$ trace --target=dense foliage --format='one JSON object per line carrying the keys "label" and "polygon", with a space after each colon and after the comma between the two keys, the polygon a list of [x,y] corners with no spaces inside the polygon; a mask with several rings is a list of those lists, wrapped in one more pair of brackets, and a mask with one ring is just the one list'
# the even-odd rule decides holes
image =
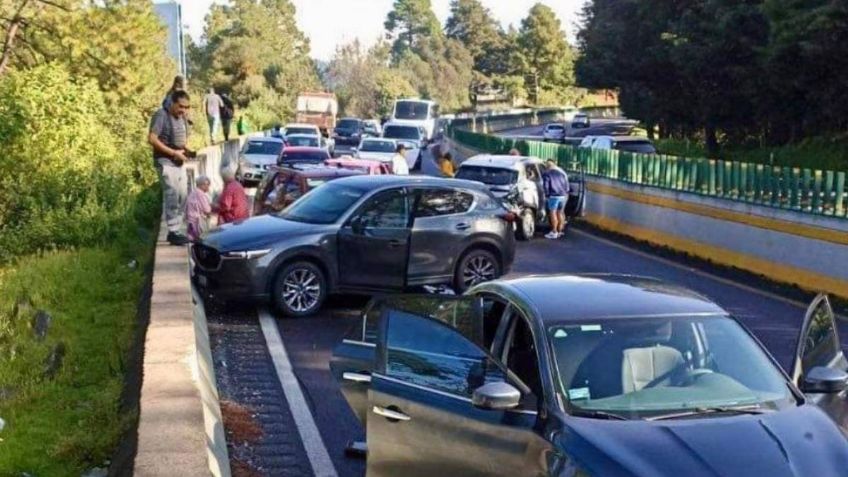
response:
{"label": "dense foliage", "polygon": [[621,106],[628,116],[642,120],[652,135],[656,130],[661,137],[700,139],[712,156],[722,147],[780,145],[797,142],[812,136],[844,133],[848,122],[844,113],[848,104],[848,97],[844,93],[848,62],[844,53],[848,48],[848,4],[838,0],[772,0],[675,2],[662,0],[595,0],[584,7],[585,26],[579,35],[581,57],[577,64],[577,74],[582,86],[619,89]]}

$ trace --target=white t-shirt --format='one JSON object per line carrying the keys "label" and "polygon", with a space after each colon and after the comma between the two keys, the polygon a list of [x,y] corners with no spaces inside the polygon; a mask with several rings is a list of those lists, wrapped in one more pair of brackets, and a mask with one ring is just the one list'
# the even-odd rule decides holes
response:
{"label": "white t-shirt", "polygon": [[395,154],[392,158],[392,168],[393,174],[398,175],[409,175],[409,170],[408,165],[406,159],[403,155],[399,154]]}

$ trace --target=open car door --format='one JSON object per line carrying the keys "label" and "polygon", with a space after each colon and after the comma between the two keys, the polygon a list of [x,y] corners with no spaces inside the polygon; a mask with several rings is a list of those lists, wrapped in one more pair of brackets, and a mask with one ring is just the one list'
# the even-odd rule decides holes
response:
{"label": "open car door", "polygon": [[810,402],[818,406],[828,413],[843,430],[848,431],[848,362],[844,354],[838,332],[835,315],[826,295],[822,294],[815,298],[808,309],[802,327],[797,346],[792,376],[794,381]]}
{"label": "open car door", "polygon": [[367,435],[368,449],[367,476],[372,477],[403,476],[407,477],[543,475],[542,439],[533,431],[538,421],[537,409],[520,408],[521,396],[531,391],[486,351],[479,317],[475,316],[476,308],[465,307],[453,315],[453,323],[397,309],[388,309],[383,313],[377,348],[377,361],[368,395]]}
{"label": "open car door", "polygon": [[584,168],[584,161],[581,159],[580,154],[576,154],[573,158],[566,166],[566,171],[568,175],[570,189],[568,201],[565,210],[565,215],[569,225],[575,218],[584,216],[585,203],[586,197],[586,188]]}
{"label": "open car door", "polygon": [[389,295],[372,299],[366,307],[362,315],[362,321],[334,349],[330,364],[331,371],[349,405],[364,427],[365,426],[368,403],[367,393],[371,383],[371,375],[375,367],[376,349],[380,319],[387,309],[400,310],[425,316],[455,326],[466,327],[468,333],[478,333],[482,336],[482,309],[475,298],[458,296],[434,295]]}

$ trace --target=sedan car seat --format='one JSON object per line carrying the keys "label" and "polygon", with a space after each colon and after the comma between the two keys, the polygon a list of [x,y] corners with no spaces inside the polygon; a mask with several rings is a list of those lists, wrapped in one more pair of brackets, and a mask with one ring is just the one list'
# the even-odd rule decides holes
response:
{"label": "sedan car seat", "polygon": [[656,345],[655,346],[625,349],[623,353],[622,370],[622,386],[624,394],[641,390],[648,385],[667,384],[670,380],[673,371],[685,362],[683,356],[677,349],[668,346]]}

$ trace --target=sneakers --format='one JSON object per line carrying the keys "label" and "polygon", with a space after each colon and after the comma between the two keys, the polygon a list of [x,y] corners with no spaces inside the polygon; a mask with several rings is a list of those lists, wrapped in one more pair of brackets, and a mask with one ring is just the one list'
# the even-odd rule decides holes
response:
{"label": "sneakers", "polygon": [[169,232],[167,236],[167,240],[169,244],[177,246],[183,246],[189,243],[189,239],[185,236],[179,233],[175,232]]}
{"label": "sneakers", "polygon": [[550,239],[558,239],[560,236],[561,235],[557,233],[552,231],[545,235],[545,238]]}

